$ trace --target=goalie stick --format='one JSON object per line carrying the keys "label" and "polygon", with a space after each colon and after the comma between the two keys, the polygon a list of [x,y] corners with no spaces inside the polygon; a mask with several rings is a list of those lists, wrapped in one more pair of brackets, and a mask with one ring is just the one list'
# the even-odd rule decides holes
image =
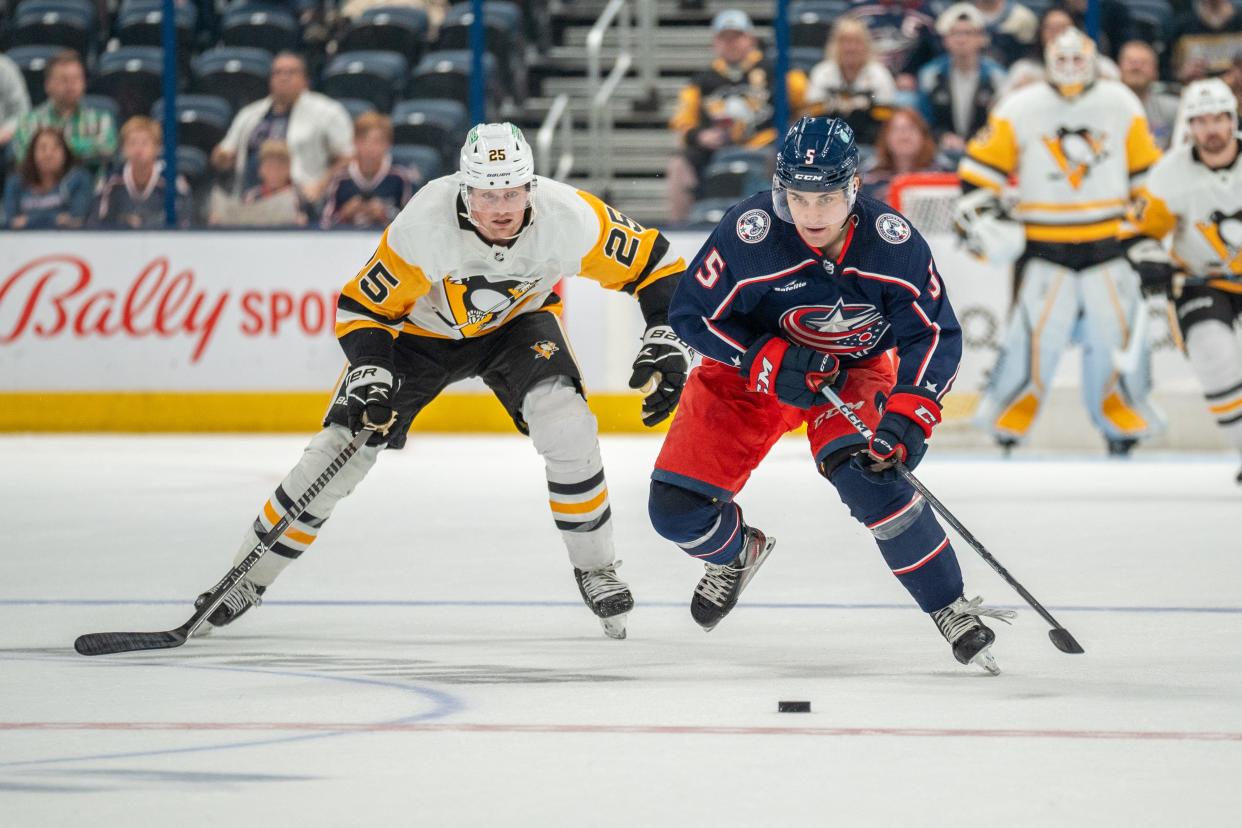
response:
{"label": "goalie stick", "polygon": [[[913,486],[924,498],[988,564],[1010,586],[1053,628],[1049,633],[1050,640],[1060,651],[1071,654],[1081,654],[1085,651],[1068,630],[1063,627],[983,546],[902,462],[896,462],[895,467],[901,476]],[[844,402],[830,386],[825,385],[819,390],[865,439],[871,440],[872,432],[856,413]]]}
{"label": "goalie stick", "polygon": [[144,650],[174,648],[183,645],[236,587],[246,573],[250,571],[346,463],[374,433],[376,429],[364,428],[341,451],[245,558],[230,570],[211,590],[210,596],[183,625],[172,630],[153,632],[100,632],[81,635],[75,640],[74,647],[80,655],[89,656]]}

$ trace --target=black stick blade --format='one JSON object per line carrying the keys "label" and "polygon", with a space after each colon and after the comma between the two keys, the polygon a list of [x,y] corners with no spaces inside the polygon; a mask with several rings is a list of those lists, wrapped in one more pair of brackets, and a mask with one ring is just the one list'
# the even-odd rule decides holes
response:
{"label": "black stick blade", "polygon": [[185,643],[187,636],[179,631],[165,631],[161,632],[109,632],[84,634],[75,640],[74,647],[79,654],[89,656],[144,650],[175,648]]}
{"label": "black stick blade", "polygon": [[1085,651],[1068,630],[1059,627],[1049,630],[1049,636],[1052,642],[1060,651],[1070,654],[1083,654]]}

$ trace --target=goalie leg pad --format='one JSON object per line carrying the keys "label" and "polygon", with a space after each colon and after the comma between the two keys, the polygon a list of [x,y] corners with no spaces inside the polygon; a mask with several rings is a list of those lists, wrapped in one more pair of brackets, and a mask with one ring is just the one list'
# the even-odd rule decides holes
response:
{"label": "goalie leg pad", "polygon": [[658,534],[676,544],[692,557],[714,564],[725,564],[734,559],[742,548],[744,537],[740,510],[734,503],[721,501],[682,487],[660,481],[652,481],[649,499],[649,513],[652,524]]}
{"label": "goalie leg pad", "polygon": [[962,595],[963,588],[962,574],[954,551],[943,529],[920,495],[903,479],[887,486],[878,486],[866,480],[865,473],[850,464],[842,464],[832,473],[830,480],[853,517],[869,529],[874,536],[881,554],[893,573],[925,612],[938,610]]}
{"label": "goalie leg pad", "polygon": [[[286,566],[314,542],[322,526],[331,515],[337,503],[352,492],[374,464],[382,446],[363,446],[336,474],[271,548],[272,554],[265,555],[246,576],[257,585],[268,587]],[[234,560],[234,566],[246,557],[294,503],[292,496],[307,490],[332,460],[350,443],[352,436],[347,427],[330,425],[317,434],[307,446],[302,457],[263,506],[257,518],[244,536]]]}
{"label": "goalie leg pad", "polygon": [[577,569],[590,570],[609,564],[614,560],[610,504],[597,435],[597,421],[571,379],[563,375],[541,380],[528,391],[523,400],[521,412],[536,450],[544,459],[550,506],[555,523],[567,547],[571,562]]}

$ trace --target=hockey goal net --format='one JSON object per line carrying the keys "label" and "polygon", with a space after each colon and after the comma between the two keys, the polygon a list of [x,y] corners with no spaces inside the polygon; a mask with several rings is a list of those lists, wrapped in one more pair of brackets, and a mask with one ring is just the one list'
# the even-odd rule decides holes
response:
{"label": "hockey goal net", "polygon": [[921,234],[930,235],[952,234],[954,230],[954,211],[957,200],[961,194],[961,184],[957,174],[950,172],[905,173],[894,177],[890,185],[888,201],[890,205],[907,217]]}

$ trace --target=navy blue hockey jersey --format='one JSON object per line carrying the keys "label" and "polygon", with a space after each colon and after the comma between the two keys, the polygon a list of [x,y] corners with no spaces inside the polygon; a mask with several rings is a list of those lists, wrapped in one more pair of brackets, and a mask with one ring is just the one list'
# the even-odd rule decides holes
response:
{"label": "navy blue hockey jersey", "polygon": [[777,334],[797,344],[836,355],[845,367],[896,347],[899,360],[897,385],[916,386],[942,399],[956,375],[962,351],[961,331],[925,239],[899,214],[882,202],[859,195],[852,212],[843,251],[834,261],[806,243],[793,225],[774,216],[770,192],[761,192],[733,206],[710,235],[681,280],[669,309],[670,324],[685,341],[709,358],[737,365],[748,347],[763,333]]}

